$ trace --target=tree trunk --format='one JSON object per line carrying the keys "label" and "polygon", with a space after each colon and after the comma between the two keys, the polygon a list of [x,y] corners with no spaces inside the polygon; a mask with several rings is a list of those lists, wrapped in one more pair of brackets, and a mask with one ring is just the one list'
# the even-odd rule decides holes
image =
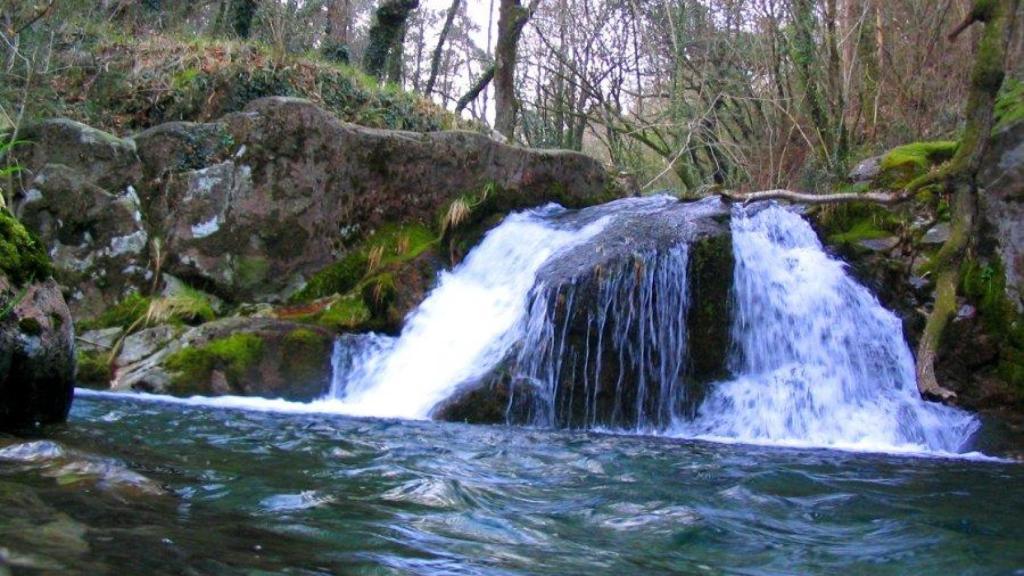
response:
{"label": "tree trunk", "polygon": [[236,36],[243,39],[247,39],[251,36],[252,25],[258,6],[259,0],[232,0],[230,7],[230,16],[229,20],[233,31]]}
{"label": "tree trunk", "polygon": [[389,57],[396,51],[396,47],[402,40],[406,22],[411,12],[419,6],[419,0],[383,0],[376,11],[373,23],[368,33],[369,39],[363,62],[364,71],[371,76],[379,80],[383,79],[389,68]]}
{"label": "tree trunk", "polygon": [[444,45],[460,6],[461,0],[453,0],[448,12],[436,46],[432,57],[430,75],[423,93],[428,97],[433,90],[440,68]]}
{"label": "tree trunk", "polygon": [[494,84],[495,96],[495,129],[509,140],[513,140],[516,117],[515,84],[514,85],[518,42],[524,27],[540,0],[532,0],[528,8],[524,8],[519,0],[501,0],[499,5],[498,36],[495,49]]}
{"label": "tree trunk", "polygon": [[1005,75],[1006,52],[1014,33],[1016,13],[1021,0],[975,0],[969,17],[950,34],[950,40],[954,40],[965,29],[975,22],[985,22],[985,29],[979,42],[972,74],[966,114],[966,123],[960,145],[946,172],[945,186],[954,196],[951,216],[950,235],[939,251],[932,265],[936,281],[935,302],[918,346],[916,371],[919,391],[925,398],[950,402],[956,398],[955,394],[939,385],[935,375],[934,365],[944,331],[957,309],[956,293],[959,277],[959,266],[977,229],[978,192],[976,177],[983,156],[988,146],[992,129],[994,104]]}
{"label": "tree trunk", "polygon": [[336,45],[342,45],[347,47],[350,43],[351,21],[352,17],[351,10],[351,0],[333,0],[328,4],[327,15],[327,33],[328,39]]}

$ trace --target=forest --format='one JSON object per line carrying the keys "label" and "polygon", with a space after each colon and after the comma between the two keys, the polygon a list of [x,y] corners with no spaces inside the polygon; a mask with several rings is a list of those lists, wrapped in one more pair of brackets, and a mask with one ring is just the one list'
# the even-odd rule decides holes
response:
{"label": "forest", "polygon": [[[23,2],[4,0],[5,84],[0,95],[0,121],[9,127],[26,117],[57,113],[84,117],[127,105],[103,98],[138,100],[127,127],[140,127],[165,119],[193,119],[202,103],[184,106],[173,100],[213,96],[205,73],[238,58],[241,44],[259,47],[261,57],[245,63],[255,91],[273,90],[279,70],[310,61],[350,66],[388,90],[412,92],[463,119],[530,147],[576,149],[601,159],[642,191],[671,187],[693,197],[717,187],[745,190],[788,188],[820,193],[840,185],[854,161],[908,142],[955,139],[962,124],[979,29],[968,30],[964,39],[952,43],[946,35],[971,14],[971,0],[540,0],[455,0],[451,2],[404,0],[232,0],[181,2],[149,0]],[[1007,54],[1011,77],[1004,90],[1021,90],[1024,39],[1017,33]],[[122,76],[126,93],[104,93],[107,74]],[[311,68],[307,84],[330,83]],[[300,93],[329,90],[306,87]]]}

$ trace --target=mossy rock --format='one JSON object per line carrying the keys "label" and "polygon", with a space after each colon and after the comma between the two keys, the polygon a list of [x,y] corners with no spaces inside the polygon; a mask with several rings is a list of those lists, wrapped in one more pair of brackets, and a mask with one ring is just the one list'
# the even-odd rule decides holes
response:
{"label": "mossy rock", "polygon": [[263,348],[263,340],[255,334],[239,333],[227,337],[213,340],[201,346],[184,348],[174,353],[165,360],[164,365],[174,373],[171,386],[174,394],[182,394],[206,392],[204,384],[209,381],[214,370],[223,372],[229,385],[233,387],[238,386],[252,368],[258,364]]}
{"label": "mossy rock", "polygon": [[16,287],[32,281],[45,279],[53,273],[49,258],[41,242],[25,229],[21,223],[6,211],[0,209],[0,273],[7,277]]}
{"label": "mossy rock", "polygon": [[304,287],[290,299],[294,302],[305,302],[336,294],[343,294],[353,289],[364,276],[368,268],[368,256],[361,251],[348,254],[340,261],[326,267],[314,275]]}
{"label": "mossy rock", "polygon": [[687,319],[688,347],[691,363],[691,376],[698,386],[689,388],[685,409],[695,410],[702,396],[703,388],[698,385],[727,376],[727,357],[731,342],[731,316],[732,300],[731,296],[734,261],[731,234],[704,237],[693,244],[690,249],[688,277],[690,281],[690,308]]}
{"label": "mossy rock", "polygon": [[960,144],[955,141],[931,141],[911,143],[894,148],[883,157],[881,164],[881,171],[876,180],[876,184],[882,187],[892,189],[901,189],[918,177],[922,176],[934,167],[952,158]]}

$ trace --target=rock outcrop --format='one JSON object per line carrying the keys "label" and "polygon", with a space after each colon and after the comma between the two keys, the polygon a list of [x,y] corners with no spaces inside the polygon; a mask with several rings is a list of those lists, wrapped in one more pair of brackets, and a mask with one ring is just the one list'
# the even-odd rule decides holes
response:
{"label": "rock outcrop", "polygon": [[148,288],[156,272],[169,272],[232,302],[282,301],[300,289],[315,273],[346,256],[362,240],[388,225],[415,224],[435,228],[453,200],[489,191],[491,209],[504,211],[554,200],[574,207],[604,200],[610,185],[601,164],[583,155],[564,151],[535,151],[501,144],[478,133],[455,131],[422,133],[376,130],[343,123],[308,101],[279,97],[255,100],[245,110],[204,125],[178,122],[161,125],[124,140],[68,120],[51,120],[29,127],[24,134],[30,142],[18,158],[25,168],[27,186],[15,196],[16,212],[38,234],[55,260],[57,278],[69,289],[70,303],[77,316],[93,316],[130,293]]}
{"label": "rock outcrop", "polygon": [[995,250],[1001,262],[1005,278],[1006,297],[1012,302],[1018,313],[1024,313],[1024,121],[1018,121],[997,131],[992,138],[979,175],[979,182],[983,189],[982,197],[982,211],[987,228],[986,232],[995,243]]}

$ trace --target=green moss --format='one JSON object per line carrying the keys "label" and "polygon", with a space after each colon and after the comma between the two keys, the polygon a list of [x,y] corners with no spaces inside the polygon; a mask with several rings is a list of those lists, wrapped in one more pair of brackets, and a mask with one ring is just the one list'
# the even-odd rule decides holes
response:
{"label": "green moss", "polygon": [[905,217],[884,207],[868,204],[846,204],[820,208],[817,213],[817,220],[821,227],[821,234],[830,244],[850,246],[864,240],[896,235],[905,223]]}
{"label": "green moss", "polygon": [[1021,120],[1024,120],[1024,82],[1013,78],[1006,78],[996,102],[994,111],[995,121],[994,132]]}
{"label": "green moss", "polygon": [[856,223],[853,227],[846,231],[841,233],[832,235],[828,237],[829,243],[836,244],[855,244],[863,240],[876,239],[891,236],[891,233],[878,227],[871,220],[864,220]]}
{"label": "green moss", "polygon": [[124,327],[131,326],[140,318],[145,315],[153,299],[134,292],[132,292],[122,300],[93,319],[84,319],[77,322],[78,330],[83,331],[114,327]]}
{"label": "green moss", "polygon": [[322,373],[327,344],[325,337],[305,328],[298,328],[286,335],[283,342],[282,361],[282,371],[290,381],[302,383],[308,382]]}
{"label": "green moss", "polygon": [[42,243],[26,230],[20,222],[4,210],[0,210],[0,273],[8,278],[14,286],[18,286],[36,280],[43,279],[50,276],[52,272],[51,264]]}
{"label": "green moss", "polygon": [[41,323],[36,318],[30,317],[24,317],[19,322],[19,330],[23,333],[30,336],[38,336],[42,334],[43,330]]}
{"label": "green moss", "polygon": [[78,351],[77,356],[77,367],[76,384],[83,386],[96,389],[103,389],[108,388],[113,376],[108,353],[99,351]]}
{"label": "green moss", "polygon": [[372,318],[382,320],[386,318],[388,310],[396,295],[396,287],[393,274],[387,273],[382,273],[372,278],[363,285],[362,292],[362,299],[369,311]]}
{"label": "green moss", "polygon": [[360,327],[370,319],[370,311],[360,296],[350,294],[337,300],[320,313],[309,318],[308,320],[324,327],[339,331],[352,330]]}
{"label": "green moss", "polygon": [[169,356],[164,363],[167,368],[175,373],[172,378],[171,391],[177,394],[193,393],[202,388],[202,384],[207,381],[214,370],[219,370],[224,373],[230,385],[234,386],[244,378],[249,370],[259,362],[263,348],[263,340],[254,334],[240,333],[224,338],[213,340],[201,347],[185,348]]}
{"label": "green moss", "polygon": [[265,280],[269,272],[270,266],[267,260],[260,257],[242,256],[235,262],[234,271],[236,283],[239,287],[246,288],[251,288],[259,285]]}
{"label": "green moss", "polygon": [[999,342],[999,361],[996,370],[1000,378],[1016,387],[1024,395],[1024,320],[1010,300],[1006,297],[1005,286],[1005,274],[1000,261],[994,258],[989,264],[970,260],[962,263],[960,273],[960,290],[976,307],[986,331]]}
{"label": "green moss", "polygon": [[349,253],[340,261],[330,265],[315,274],[303,288],[291,298],[293,302],[306,302],[335,294],[343,294],[354,288],[363,277],[368,268],[368,257],[363,251]]}
{"label": "green moss", "polygon": [[959,146],[958,142],[952,141],[934,141],[930,142],[916,142],[894,148],[883,157],[881,164],[881,172],[877,179],[877,184],[887,188],[896,189],[902,188],[918,177],[926,173],[934,166],[951,159]]}
{"label": "green moss", "polygon": [[340,261],[330,265],[315,274],[303,289],[291,297],[291,302],[306,302],[333,295],[343,295],[355,290],[368,280],[366,275],[378,270],[384,270],[399,266],[414,259],[439,241],[435,234],[428,227],[418,224],[386,226],[373,234]]}

